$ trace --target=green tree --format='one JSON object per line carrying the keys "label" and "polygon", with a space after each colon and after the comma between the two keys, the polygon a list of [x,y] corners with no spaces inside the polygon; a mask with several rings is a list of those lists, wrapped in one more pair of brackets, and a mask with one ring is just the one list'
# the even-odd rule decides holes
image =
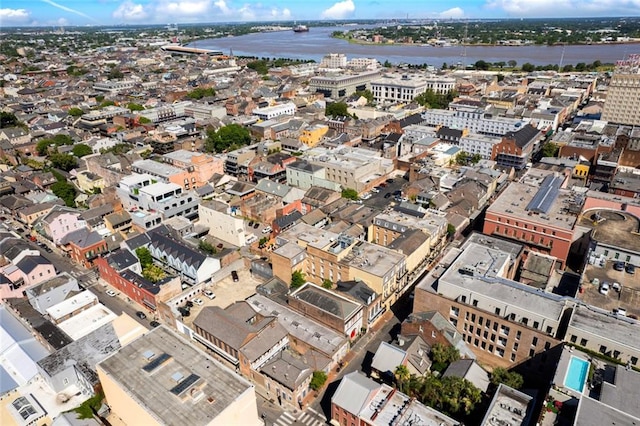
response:
{"label": "green tree", "polygon": [[19,121],[15,115],[15,114],[7,112],[1,111],[0,112],[0,128],[13,127],[18,126],[19,122]]}
{"label": "green tree", "polygon": [[347,110],[348,107],[346,103],[342,102],[334,102],[326,105],[325,114],[328,117],[339,117],[350,116]]}
{"label": "green tree", "polygon": [[411,375],[408,369],[405,365],[399,365],[395,368],[394,375],[396,386],[401,392],[406,393],[410,390],[408,387]]}
{"label": "green tree", "polygon": [[59,181],[51,185],[51,189],[54,194],[65,202],[65,205],[69,207],[75,207],[75,201],[76,191],[75,187],[71,184],[65,181]]}
{"label": "green tree", "polygon": [[354,189],[350,188],[347,188],[343,189],[341,194],[343,198],[344,198],[355,201],[359,199],[358,192]]}
{"label": "green tree", "polygon": [[493,385],[497,386],[502,383],[514,389],[520,389],[523,384],[523,377],[519,374],[515,372],[511,372],[506,369],[501,367],[497,367],[492,371],[490,380]]}
{"label": "green tree", "polygon": [[306,279],[304,273],[301,271],[297,270],[292,273],[292,276],[290,286],[291,289],[295,289],[300,287],[306,283]]}
{"label": "green tree", "polygon": [[364,97],[367,101],[367,105],[373,105],[374,101],[374,97],[372,92],[371,91],[367,89],[368,90],[361,91],[357,91],[356,90],[355,95]]}
{"label": "green tree", "polygon": [[53,167],[58,168],[65,171],[69,171],[73,169],[78,166],[77,160],[74,156],[67,154],[57,153],[49,155],[49,159]]}
{"label": "green tree", "polygon": [[437,108],[442,109],[447,108],[449,104],[457,95],[457,91],[450,91],[445,94],[436,94],[433,90],[429,89],[414,98],[414,101],[420,105],[430,108]]}
{"label": "green tree", "polygon": [[208,254],[213,255],[217,253],[217,251],[215,247],[210,243],[204,240],[200,240],[198,245],[199,249],[207,253]]}
{"label": "green tree", "polygon": [[258,242],[259,249],[260,248],[262,248],[266,246],[269,241],[269,237],[262,237]]}
{"label": "green tree", "polygon": [[535,66],[533,64],[526,62],[528,63],[524,63],[521,68],[523,72],[532,72],[535,70]]}
{"label": "green tree", "polygon": [[548,142],[543,145],[541,152],[543,157],[556,157],[558,153],[559,149],[559,147],[554,143],[552,142]]}
{"label": "green tree", "polygon": [[323,371],[314,371],[312,375],[312,377],[309,386],[312,390],[317,391],[323,387],[327,380],[327,374]]}
{"label": "green tree", "polygon": [[460,151],[455,157],[455,163],[459,165],[468,165],[470,161],[471,158],[469,154],[465,151]]}
{"label": "green tree", "polygon": [[153,283],[156,283],[166,278],[166,272],[160,267],[154,264],[150,264],[142,270],[142,276],[149,281]]}
{"label": "green tree", "polygon": [[68,114],[73,117],[79,117],[83,115],[84,113],[85,112],[81,109],[76,107],[73,107],[68,110]]}
{"label": "green tree", "polygon": [[100,108],[104,108],[110,106],[114,106],[115,104],[115,102],[108,100],[104,101],[102,101],[99,106]]}
{"label": "green tree", "polygon": [[115,67],[109,72],[108,77],[110,79],[121,79],[124,77],[123,73],[117,68]]}
{"label": "green tree", "polygon": [[456,232],[456,229],[454,225],[450,223],[448,224],[447,225],[447,236],[450,238],[454,236]]}
{"label": "green tree", "polygon": [[146,117],[142,116],[140,116],[138,120],[140,124],[147,124],[151,123],[151,120]]}
{"label": "green tree", "polygon": [[144,247],[140,247],[135,250],[135,253],[139,260],[142,267],[143,268],[145,268],[152,264],[153,264],[153,258],[148,248]]}
{"label": "green tree", "polygon": [[41,139],[36,145],[36,151],[38,155],[43,156],[47,154],[48,153],[48,149],[52,142],[50,139]]}
{"label": "green tree", "polygon": [[458,350],[453,346],[440,343],[435,343],[431,349],[430,356],[435,364],[443,364],[448,365],[455,361],[460,360],[460,355]]}
{"label": "green tree", "polygon": [[515,68],[517,65],[517,61],[513,60],[509,60],[507,63],[510,68]]}
{"label": "green tree", "polygon": [[489,70],[490,66],[490,64],[483,60],[479,60],[475,62],[474,66],[476,70]]}
{"label": "green tree", "polygon": [[141,111],[145,109],[142,105],[135,103],[132,102],[127,105],[127,108],[131,111]]}
{"label": "green tree", "polygon": [[392,65],[390,61],[386,60],[385,61],[383,64],[383,67],[388,68],[392,68],[393,65]]}
{"label": "green tree", "polygon": [[85,144],[78,144],[73,147],[72,151],[75,156],[79,158],[81,158],[87,155],[89,155],[93,153],[93,151],[91,147]]}
{"label": "green tree", "polygon": [[247,63],[247,67],[254,70],[255,71],[259,74],[264,75],[268,74],[268,65],[266,61],[267,60],[256,60],[258,61],[254,61]]}
{"label": "green tree", "polygon": [[220,153],[229,150],[234,150],[249,144],[251,141],[251,136],[249,130],[238,124],[233,123],[214,130],[207,131],[207,139],[204,145],[206,151]]}
{"label": "green tree", "polygon": [[197,100],[201,99],[205,97],[211,97],[215,96],[216,91],[212,88],[197,88],[186,94],[186,96],[191,99],[195,99]]}
{"label": "green tree", "polygon": [[326,289],[332,289],[333,287],[333,282],[329,279],[324,279],[322,283],[322,287]]}

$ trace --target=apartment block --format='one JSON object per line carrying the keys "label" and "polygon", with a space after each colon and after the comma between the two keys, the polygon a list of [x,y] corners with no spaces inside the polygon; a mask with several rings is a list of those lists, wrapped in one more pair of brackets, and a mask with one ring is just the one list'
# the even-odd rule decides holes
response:
{"label": "apartment block", "polygon": [[365,71],[365,72],[349,74],[350,73],[329,74],[322,76],[315,76],[310,79],[309,88],[310,91],[324,94],[325,97],[338,98],[348,96],[358,91],[362,91],[371,88],[371,82],[380,75],[379,71]]}
{"label": "apartment block", "polygon": [[199,223],[209,229],[209,234],[228,243],[238,247],[243,247],[246,243],[246,236],[244,228],[244,220],[242,217],[233,215],[231,207],[220,201],[212,200],[201,203],[199,207]]}
{"label": "apartment block", "polygon": [[423,122],[421,124],[432,126],[445,126],[451,128],[466,129],[471,133],[476,133],[494,136],[501,136],[507,133],[516,131],[525,124],[522,120],[497,116],[488,108],[459,104],[451,104],[449,110],[429,109],[422,113]]}
{"label": "apartment block", "polygon": [[625,61],[619,61],[612,78],[608,86],[602,119],[610,122],[636,126],[640,126],[640,55],[636,54],[631,54]]}

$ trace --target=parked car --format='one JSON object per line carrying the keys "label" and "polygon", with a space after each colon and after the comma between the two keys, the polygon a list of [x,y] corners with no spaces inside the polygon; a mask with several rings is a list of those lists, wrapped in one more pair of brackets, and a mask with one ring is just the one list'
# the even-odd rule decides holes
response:
{"label": "parked car", "polygon": [[204,304],[203,300],[199,298],[196,298],[191,301],[196,305],[201,306],[205,305]]}
{"label": "parked car", "polygon": [[385,199],[387,199],[391,197],[393,195],[390,193],[386,193],[384,196]]}
{"label": "parked car", "polygon": [[372,194],[368,193],[364,194],[361,197],[362,200],[367,200],[371,198],[372,196]]}
{"label": "parked car", "polygon": [[613,266],[613,269],[617,271],[624,271],[625,267],[625,264],[626,263],[618,261],[620,262],[615,262]]}
{"label": "parked car", "polygon": [[269,226],[265,228],[262,231],[263,234],[268,234],[272,232],[272,228]]}
{"label": "parked car", "polygon": [[600,288],[599,292],[604,295],[607,295],[610,287],[608,282],[603,282]]}
{"label": "parked car", "polygon": [[260,225],[260,223],[255,223],[253,226],[254,229],[258,229]]}
{"label": "parked car", "polygon": [[618,282],[614,282],[612,285],[612,289],[616,291],[616,292],[620,292],[621,290],[621,286]]}
{"label": "parked car", "polygon": [[186,317],[190,316],[190,310],[183,307],[178,307],[177,309],[180,314],[184,317]]}
{"label": "parked car", "polygon": [[193,306],[193,302],[190,300],[189,300],[185,302],[185,306],[188,308],[194,307]]}
{"label": "parked car", "polygon": [[106,291],[106,294],[109,296],[113,297],[117,295],[118,294],[114,291],[110,289]]}
{"label": "parked car", "polygon": [[205,296],[212,300],[215,299],[216,295],[210,290],[205,290],[203,293]]}
{"label": "parked car", "polygon": [[237,271],[233,270],[232,272],[231,270],[231,275],[234,282],[238,282],[239,281],[239,277]]}
{"label": "parked car", "polygon": [[252,234],[250,236],[246,238],[246,243],[248,244],[252,244],[258,240],[257,236],[256,236]]}
{"label": "parked car", "polygon": [[394,183],[394,179],[390,178],[386,180],[386,184],[387,183],[389,184]]}
{"label": "parked car", "polygon": [[628,264],[625,269],[626,272],[632,275],[635,274],[635,266],[631,264]]}
{"label": "parked car", "polygon": [[381,188],[377,186],[375,187],[370,191],[374,193],[379,193],[381,189]]}
{"label": "parked car", "polygon": [[151,320],[150,325],[152,328],[156,328],[156,327],[160,326],[160,323],[156,321],[152,321]]}
{"label": "parked car", "polygon": [[137,317],[144,320],[145,318],[146,320],[146,315],[145,313],[141,311],[137,311],[136,314]]}
{"label": "parked car", "polygon": [[249,227],[252,227],[254,225],[254,221],[250,221],[248,224]]}
{"label": "parked car", "polygon": [[613,310],[613,313],[618,316],[627,316],[627,312],[626,309],[622,308],[617,308]]}

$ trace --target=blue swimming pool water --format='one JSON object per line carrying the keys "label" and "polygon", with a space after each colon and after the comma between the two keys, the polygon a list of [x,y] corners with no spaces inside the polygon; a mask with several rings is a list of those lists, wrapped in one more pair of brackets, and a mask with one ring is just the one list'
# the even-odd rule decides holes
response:
{"label": "blue swimming pool water", "polygon": [[570,360],[568,369],[565,378],[564,385],[569,388],[577,392],[582,393],[589,369],[590,363],[582,359],[572,356]]}

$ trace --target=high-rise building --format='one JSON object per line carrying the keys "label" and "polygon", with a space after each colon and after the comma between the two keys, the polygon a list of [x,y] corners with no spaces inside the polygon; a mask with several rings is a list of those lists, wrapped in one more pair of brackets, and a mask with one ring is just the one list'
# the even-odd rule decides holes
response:
{"label": "high-rise building", "polygon": [[610,122],[628,125],[640,126],[640,54],[629,55],[627,60],[618,62],[609,86],[603,112],[602,119]]}

